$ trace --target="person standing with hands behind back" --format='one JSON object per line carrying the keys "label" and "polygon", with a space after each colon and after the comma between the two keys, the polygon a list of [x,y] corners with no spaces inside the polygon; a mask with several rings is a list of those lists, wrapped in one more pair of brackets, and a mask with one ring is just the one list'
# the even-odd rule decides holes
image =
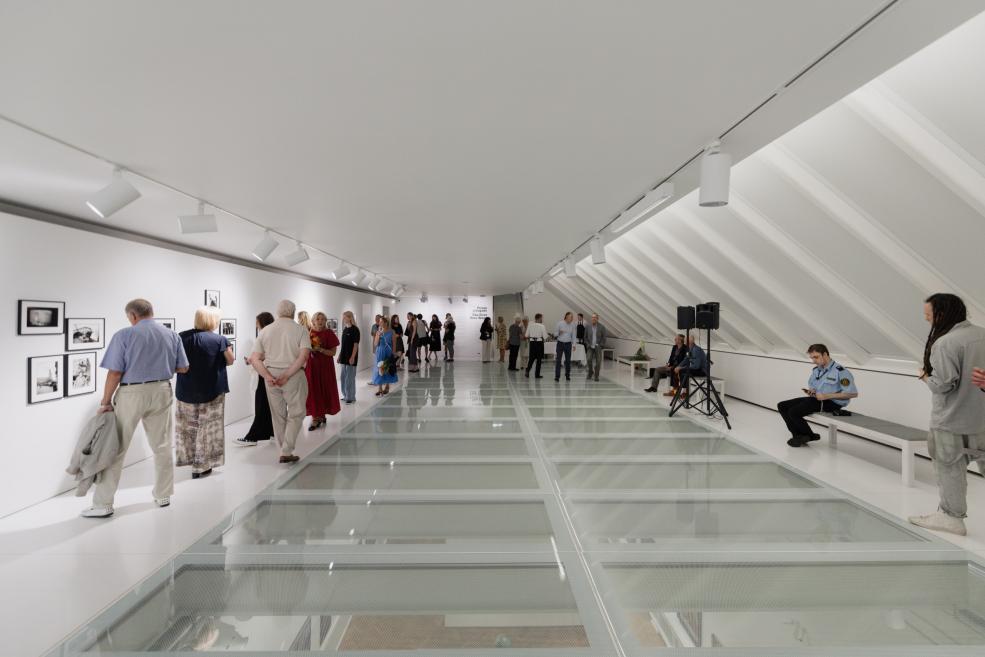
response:
{"label": "person standing with hands behind back", "polygon": [[928,449],[935,468],[940,499],[938,511],[927,515],[910,517],[908,522],[921,527],[966,536],[965,518],[967,514],[967,465],[971,459],[977,460],[980,469],[985,472],[985,398],[975,381],[983,382],[980,374],[975,374],[974,367],[985,365],[985,329],[971,324],[967,319],[966,306],[960,298],[953,294],[939,293],[927,298],[924,305],[924,317],[931,325],[925,348],[923,367],[918,376],[932,392],[932,407],[928,440]]}

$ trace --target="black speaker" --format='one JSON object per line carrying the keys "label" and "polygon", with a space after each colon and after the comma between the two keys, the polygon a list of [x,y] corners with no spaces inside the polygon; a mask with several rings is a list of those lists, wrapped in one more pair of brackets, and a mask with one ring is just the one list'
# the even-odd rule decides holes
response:
{"label": "black speaker", "polygon": [[696,328],[701,329],[705,329],[718,330],[720,321],[719,318],[719,310],[720,306],[719,302],[710,302],[703,304],[698,304],[696,308],[695,319]]}
{"label": "black speaker", "polygon": [[677,330],[686,330],[695,328],[695,306],[679,306],[677,309]]}

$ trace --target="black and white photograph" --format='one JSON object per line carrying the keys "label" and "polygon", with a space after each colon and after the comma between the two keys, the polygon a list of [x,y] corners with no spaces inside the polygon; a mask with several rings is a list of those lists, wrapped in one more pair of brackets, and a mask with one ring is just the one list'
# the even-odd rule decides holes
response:
{"label": "black and white photograph", "polygon": [[96,393],[97,367],[96,352],[84,352],[82,353],[73,353],[65,355],[64,369],[65,373],[65,396],[72,396]]}
{"label": "black and white photograph", "polygon": [[220,291],[216,290],[210,290],[206,289],[204,293],[204,305],[207,307],[212,307],[217,308],[221,307],[220,304]]}
{"label": "black and white photograph", "polygon": [[63,379],[63,355],[32,357],[28,359],[28,403],[32,404],[56,400],[64,397]]}
{"label": "black and white photograph", "polygon": [[66,351],[79,351],[105,348],[105,318],[66,318]]}
{"label": "black and white photograph", "polygon": [[229,344],[232,349],[234,360],[237,356],[237,350],[236,341],[234,340],[229,340]]}
{"label": "black and white photograph", "polygon": [[18,300],[18,335],[61,335],[64,331],[64,324],[65,302],[55,301]]}
{"label": "black and white photograph", "polygon": [[175,318],[164,318],[154,317],[155,321],[162,325],[171,330],[176,330],[175,325]]}
{"label": "black and white photograph", "polygon": [[235,340],[237,336],[237,320],[233,318],[222,318],[219,323],[219,334],[225,337],[229,340]]}
{"label": "black and white photograph", "polygon": [[331,329],[332,331],[337,333],[338,329],[338,320],[334,318],[328,318],[326,324],[327,328]]}

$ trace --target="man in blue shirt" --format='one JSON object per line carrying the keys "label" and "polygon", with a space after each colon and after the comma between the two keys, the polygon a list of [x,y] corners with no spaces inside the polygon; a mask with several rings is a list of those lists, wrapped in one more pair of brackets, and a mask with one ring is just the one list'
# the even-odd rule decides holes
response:
{"label": "man in blue shirt", "polygon": [[557,338],[555,361],[555,382],[559,381],[560,377],[561,363],[562,357],[564,358],[565,378],[570,382],[571,357],[573,344],[576,339],[577,326],[573,320],[573,316],[571,312],[566,312],[562,321],[559,321],[556,326],[556,334]]}
{"label": "man in blue shirt", "polygon": [[687,354],[677,367],[674,370],[677,374],[679,378],[679,387],[686,387],[689,376],[705,376],[707,373],[707,356],[701,347],[697,344],[693,335],[688,337],[687,346]]}
{"label": "man in blue shirt", "polygon": [[115,333],[108,345],[100,366],[108,371],[99,413],[115,412],[120,443],[119,454],[111,466],[103,471],[94,488],[93,506],[82,512],[82,517],[101,518],[112,516],[114,497],[119,483],[125,457],[138,423],[143,425],[154,458],[155,468],[154,501],[160,507],[168,506],[173,491],[172,416],[173,397],[170,379],[177,373],[187,373],[189,365],[182,343],[177,333],[157,323],[151,303],[144,299],[134,299],[125,306],[125,313],[131,325]]}
{"label": "man in blue shirt", "polygon": [[792,435],[786,443],[792,447],[800,447],[810,442],[821,439],[819,435],[811,431],[805,417],[816,412],[837,412],[847,406],[850,400],[859,396],[852,373],[832,359],[826,346],[822,344],[813,344],[808,347],[807,353],[815,365],[804,389],[805,396],[779,402],[777,407]]}

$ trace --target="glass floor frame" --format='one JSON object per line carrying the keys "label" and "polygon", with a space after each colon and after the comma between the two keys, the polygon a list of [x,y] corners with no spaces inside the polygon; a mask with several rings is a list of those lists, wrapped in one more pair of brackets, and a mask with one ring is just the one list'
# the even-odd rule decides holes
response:
{"label": "glass floor frame", "polygon": [[[497,366],[463,363],[405,384],[358,416],[311,455],[294,466],[48,655],[195,655],[205,651],[267,656],[296,650],[306,654],[381,657],[404,655],[685,656],[714,657],[980,655],[985,647],[985,568],[961,549],[785,465],[722,432],[716,423],[683,415],[668,419],[665,405],[609,381],[594,389],[582,382],[530,384]],[[878,591],[882,581],[905,603],[892,606],[877,596],[840,600],[827,582],[861,583],[857,591]],[[838,645],[829,628],[833,622],[851,623],[857,616],[878,631],[871,637],[855,626],[844,634],[858,645]],[[809,590],[800,600],[769,584],[774,581]],[[512,423],[510,433],[487,432],[482,428],[500,420]],[[584,431],[550,431],[567,423],[589,425]],[[769,472],[771,486],[759,487],[758,469]],[[659,432],[641,430],[648,419],[662,426]],[[581,408],[608,410],[603,414],[565,412]],[[686,472],[687,487],[667,487]],[[395,429],[385,433],[364,430],[374,424]],[[755,627],[759,641],[741,633]],[[442,430],[419,432],[417,424]]]}

